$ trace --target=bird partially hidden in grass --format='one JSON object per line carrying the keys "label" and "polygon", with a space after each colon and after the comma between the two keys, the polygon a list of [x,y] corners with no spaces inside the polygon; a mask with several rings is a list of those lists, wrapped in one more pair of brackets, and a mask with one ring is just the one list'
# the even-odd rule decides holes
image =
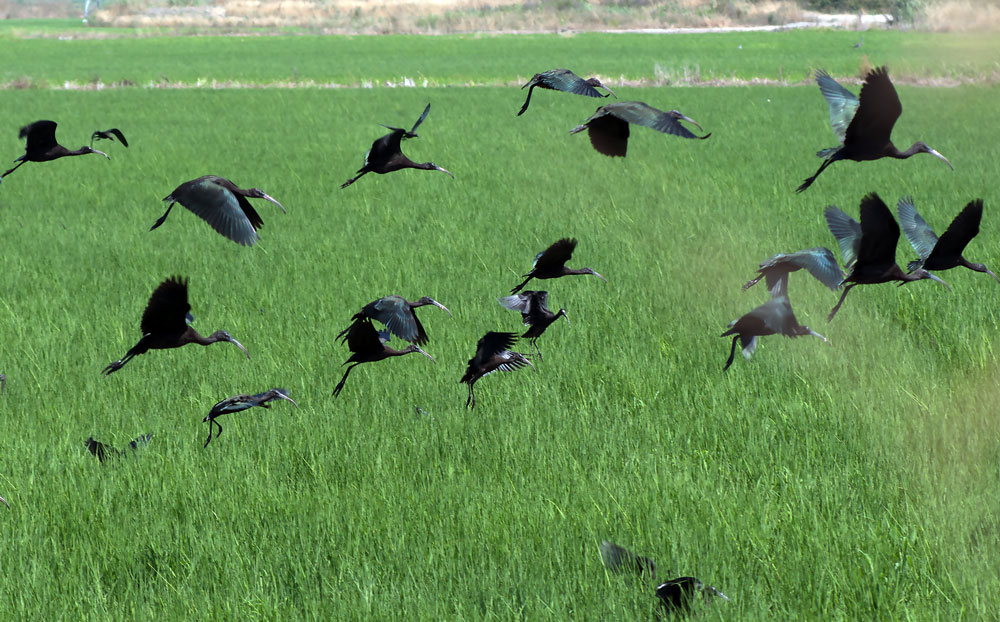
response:
{"label": "bird partially hidden in grass", "polygon": [[217,418],[225,414],[238,412],[258,406],[264,408],[270,408],[268,402],[279,399],[288,401],[297,407],[297,403],[288,396],[287,390],[280,388],[274,388],[268,391],[252,395],[243,394],[221,400],[214,405],[202,422],[209,422],[209,434],[204,446],[205,448],[212,439],[213,425],[218,427],[216,438],[221,435],[222,427]]}
{"label": "bird partially hidden in grass", "polygon": [[127,456],[147,447],[153,436],[152,434],[144,434],[136,438],[129,443],[125,450],[120,450],[95,440],[93,437],[89,437],[85,443],[88,450],[91,454],[98,458],[99,462],[103,464],[106,460]]}
{"label": "bird partially hidden in grass", "polygon": [[90,146],[92,147],[94,140],[109,140],[114,141],[116,138],[126,149],[129,145],[125,137],[121,131],[117,128],[109,128],[111,129],[101,131],[101,129],[92,133]]}
{"label": "bird partially hidden in grass", "polygon": [[[715,587],[704,584],[695,577],[686,576],[669,580],[656,586],[655,593],[660,603],[668,614],[679,613],[690,613],[696,596],[701,595],[706,602],[718,598],[731,603],[729,598]],[[601,554],[605,565],[612,573],[626,575],[637,575],[640,579],[655,580],[656,564],[649,558],[638,555],[609,541],[604,541],[601,545]]]}

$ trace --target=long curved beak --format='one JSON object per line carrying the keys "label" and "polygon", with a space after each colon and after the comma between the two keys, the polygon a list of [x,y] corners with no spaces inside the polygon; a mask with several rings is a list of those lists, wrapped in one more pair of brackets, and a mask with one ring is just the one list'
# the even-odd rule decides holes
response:
{"label": "long curved beak", "polygon": [[[108,159],[108,160],[112,159],[107,154],[101,151],[92,148],[92,152],[98,154],[102,155]],[[939,155],[941,154],[936,154],[940,157],[943,157]]]}
{"label": "long curved beak", "polygon": [[454,179],[454,175],[449,171],[445,169],[442,167],[435,165],[434,168],[439,171],[446,173]]}
{"label": "long curved beak", "polygon": [[931,279],[943,285],[951,292],[951,287],[944,281],[935,275],[927,271],[927,278]]}
{"label": "long curved beak", "polygon": [[433,356],[432,356],[422,349],[416,346],[414,346],[417,352],[418,352],[429,358],[433,362],[436,364],[436,361]]}
{"label": "long curved beak", "polygon": [[610,95],[616,98],[617,100],[617,96],[610,88],[603,84],[600,84],[600,87],[608,91]]}
{"label": "long curved beak", "polygon": [[581,132],[588,128],[589,127],[585,124],[576,127],[569,132],[571,135],[577,133]]}
{"label": "long curved beak", "polygon": [[675,110],[674,111],[679,119],[689,122],[696,126],[700,131],[704,131],[702,127],[695,121],[689,117],[680,112]]}
{"label": "long curved beak", "polygon": [[592,274],[596,276],[602,280],[602,281],[607,282],[607,280],[601,275],[595,271],[592,271]]}
{"label": "long curved beak", "polygon": [[928,148],[927,153],[943,161],[954,171],[954,167],[953,166],[948,159],[939,152],[932,148]]}
{"label": "long curved beak", "polygon": [[567,314],[566,313],[564,309],[562,314],[565,319],[566,319],[567,323],[567,324],[571,324]]}
{"label": "long curved beak", "polygon": [[[997,277],[997,275],[984,266],[984,268],[985,272],[1000,282],[1000,277]],[[2,374],[0,374],[0,379],[2,379]]]}
{"label": "long curved beak", "polygon": [[8,503],[2,498],[4,497],[0,497],[0,502],[2,502],[9,510],[10,508],[10,507]]}
{"label": "long curved beak", "polygon": [[271,202],[279,207],[282,211],[282,212],[287,214],[287,212],[283,206],[276,200],[270,196],[265,193],[261,192],[262,196],[261,198]]}
{"label": "long curved beak", "polygon": [[229,342],[235,345],[242,350],[248,359],[251,359],[249,354],[244,346],[234,338],[230,336],[228,339]]}
{"label": "long curved beak", "polygon": [[820,338],[823,342],[828,343],[830,343],[828,339],[822,335],[812,330],[807,327],[805,327],[809,334],[815,337]]}
{"label": "long curved beak", "polygon": [[278,398],[286,400],[290,402],[297,407],[298,407],[297,403],[291,398],[289,396],[282,394],[278,394]]}
{"label": "long curved beak", "polygon": [[432,299],[432,304],[447,312],[451,318],[453,316],[451,313],[445,306],[438,302]]}

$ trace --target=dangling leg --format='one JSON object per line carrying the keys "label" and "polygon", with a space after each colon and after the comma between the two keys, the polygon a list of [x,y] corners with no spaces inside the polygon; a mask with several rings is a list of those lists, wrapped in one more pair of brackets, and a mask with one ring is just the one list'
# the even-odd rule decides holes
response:
{"label": "dangling leg", "polygon": [[723,371],[725,372],[730,367],[734,360],[736,346],[738,340],[740,336],[739,334],[734,334],[732,342],[731,351]]}
{"label": "dangling leg", "polygon": [[18,159],[20,160],[16,166],[8,170],[0,176],[0,182],[5,177],[10,174],[24,163],[27,161],[22,157]]}
{"label": "dangling leg", "polygon": [[355,363],[348,367],[342,379],[336,386],[332,394],[334,397],[338,396],[342,389],[351,370],[355,367],[361,363]]}
{"label": "dangling leg", "polygon": [[838,311],[845,299],[848,292],[858,283],[851,283],[845,287],[841,297],[836,305],[832,310],[828,316],[827,321],[831,321]]}
{"label": "dangling leg", "polygon": [[811,177],[806,179],[796,190],[797,193],[800,193],[812,185],[815,180],[825,169],[828,166],[835,160],[831,158],[830,159],[824,160],[817,172]]}
{"label": "dangling leg", "polygon": [[169,205],[166,211],[162,217],[158,219],[150,229],[151,231],[161,226],[169,214],[175,202],[172,201]]}

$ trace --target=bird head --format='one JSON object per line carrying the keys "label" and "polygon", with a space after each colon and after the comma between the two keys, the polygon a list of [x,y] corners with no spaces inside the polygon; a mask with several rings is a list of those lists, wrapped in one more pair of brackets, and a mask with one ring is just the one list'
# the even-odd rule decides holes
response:
{"label": "bird head", "polygon": [[223,330],[219,330],[212,334],[209,339],[213,341],[226,341],[232,343],[242,350],[249,360],[249,354],[244,346],[230,335],[229,333]]}
{"label": "bird head", "polygon": [[676,110],[670,110],[667,114],[673,118],[678,120],[682,120],[691,123],[697,127],[700,131],[704,131],[702,127],[695,121],[689,117],[680,112]]}
{"label": "bird head", "polygon": [[247,196],[253,198],[261,198],[273,203],[279,207],[283,212],[283,213],[287,213],[284,207],[276,200],[258,188],[252,188],[248,191]]}
{"label": "bird head", "polygon": [[951,292],[951,288],[947,283],[935,275],[922,268],[918,268],[908,275],[908,279],[899,283],[900,286],[907,282],[916,280],[929,279],[933,280],[945,286]]}
{"label": "bird head", "polygon": [[417,352],[422,354],[431,360],[436,364],[436,361],[433,356],[432,356],[419,347],[415,345],[409,345],[404,351],[408,353]]}
{"label": "bird head", "polygon": [[586,80],[586,83],[594,87],[598,87],[602,88],[606,90],[613,96],[617,99],[617,95],[609,88],[601,83],[599,79],[593,77]]}
{"label": "bird head", "polygon": [[943,161],[953,170],[955,169],[948,159],[939,152],[921,141],[917,141],[914,145],[916,152],[920,152],[927,153]]}
{"label": "bird head", "polygon": [[416,306],[432,305],[444,310],[448,313],[450,317],[453,317],[450,311],[443,305],[430,297],[424,296],[419,299]]}
{"label": "bird head", "polygon": [[564,317],[567,321],[568,324],[570,324],[566,311],[564,308],[560,308],[556,315],[557,319],[560,316]]}

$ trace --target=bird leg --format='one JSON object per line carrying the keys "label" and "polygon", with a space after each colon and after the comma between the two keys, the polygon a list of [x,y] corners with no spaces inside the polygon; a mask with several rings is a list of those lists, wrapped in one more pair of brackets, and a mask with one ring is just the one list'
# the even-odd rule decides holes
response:
{"label": "bird leg", "polygon": [[0,180],[2,180],[2,178],[7,176],[27,161],[28,160],[22,159],[20,159],[20,161],[17,165],[3,173],[4,174],[0,175]]}
{"label": "bird leg", "polygon": [[343,189],[351,185],[361,177],[370,171],[362,169],[355,177],[353,177],[342,184],[340,188]]}
{"label": "bird leg", "polygon": [[169,214],[175,202],[172,201],[169,205],[166,211],[162,217],[158,219],[150,229],[151,231],[161,226]]}
{"label": "bird leg", "polygon": [[476,401],[475,402],[474,390],[473,386],[474,382],[469,384],[469,395],[466,406],[474,410]]}
{"label": "bird leg", "polygon": [[539,361],[543,360],[540,349],[537,345],[537,337],[529,339],[529,356],[531,355],[532,351],[537,352],[538,357]]}
{"label": "bird leg", "polygon": [[212,440],[213,424],[218,426],[218,434],[216,434],[216,438],[221,435],[222,429],[221,424],[216,421],[214,417],[213,419],[209,419],[209,434],[207,439],[203,448],[206,448],[210,441]]}
{"label": "bird leg", "polygon": [[834,161],[832,157],[825,160],[815,174],[807,179],[796,189],[796,193],[800,193],[807,189],[824,170],[828,166]]}
{"label": "bird leg", "polygon": [[529,275],[523,275],[528,277],[524,281],[511,290],[511,294],[515,294],[522,290],[524,287],[533,277]]}
{"label": "bird leg", "polygon": [[[532,92],[536,85],[531,85],[528,91],[527,97],[521,109],[517,114],[517,116],[521,116],[528,108]],[[524,88],[529,85],[527,84],[520,88]]]}
{"label": "bird leg", "polygon": [[828,316],[827,321],[831,321],[838,311],[845,299],[848,292],[858,283],[851,283],[845,287],[843,292],[837,304],[832,310]]}
{"label": "bird leg", "polygon": [[336,386],[333,392],[332,396],[337,397],[342,389],[351,370],[355,367],[361,363],[355,363],[348,367],[344,375],[341,380]]}
{"label": "bird leg", "polygon": [[120,369],[132,359],[136,355],[133,353],[127,353],[124,357],[111,363],[102,370],[102,374],[106,377],[112,373]]}
{"label": "bird leg", "polygon": [[723,371],[725,372],[730,367],[734,360],[735,355],[735,351],[738,339],[740,338],[740,334],[734,334],[732,342],[731,351]]}

